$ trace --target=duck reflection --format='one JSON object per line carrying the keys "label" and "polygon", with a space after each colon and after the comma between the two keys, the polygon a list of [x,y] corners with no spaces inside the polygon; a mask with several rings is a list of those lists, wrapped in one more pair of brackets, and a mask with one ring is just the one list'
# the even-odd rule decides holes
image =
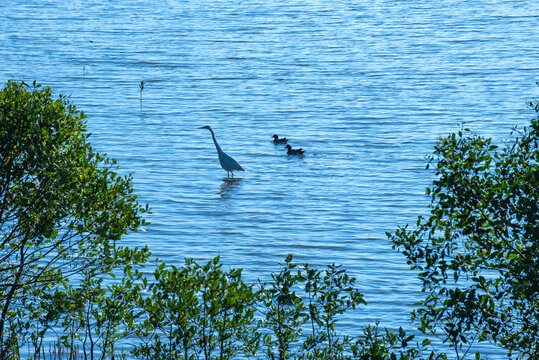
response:
{"label": "duck reflection", "polygon": [[222,200],[223,199],[229,199],[239,188],[243,179],[241,178],[223,178],[223,181],[218,192]]}

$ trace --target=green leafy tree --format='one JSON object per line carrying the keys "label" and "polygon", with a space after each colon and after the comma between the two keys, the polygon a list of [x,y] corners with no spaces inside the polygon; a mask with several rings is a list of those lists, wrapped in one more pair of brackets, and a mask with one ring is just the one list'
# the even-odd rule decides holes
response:
{"label": "green leafy tree", "polygon": [[[426,297],[412,315],[421,322],[421,330],[428,334],[435,334],[453,349],[458,360],[470,356],[471,345],[476,342],[488,341],[507,350],[508,354],[531,358],[539,358],[539,119],[534,118],[530,125],[520,130],[514,129],[511,140],[500,146],[468,129],[462,129],[455,134],[440,138],[429,162],[436,176],[427,192],[431,199],[429,216],[419,217],[416,228],[404,227],[389,235],[395,245],[407,258],[411,268],[418,271]],[[539,113],[539,105],[532,103],[532,107]]]}
{"label": "green leafy tree", "polygon": [[305,292],[307,296],[310,323],[312,332],[303,345],[305,359],[344,359],[349,352],[350,337],[346,335],[340,335],[335,327],[341,315],[350,309],[355,309],[360,305],[367,305],[363,296],[355,286],[355,278],[349,277],[345,270],[339,265],[332,264],[322,271],[305,264]]}
{"label": "green leafy tree", "polygon": [[160,263],[154,272],[154,282],[144,279],[145,293],[151,294],[140,298],[140,306],[144,312],[144,316],[135,331],[142,341],[135,347],[134,354],[140,358],[149,359],[166,359],[179,358],[187,360],[196,359],[196,342],[197,328],[194,320],[197,315],[199,303],[199,286],[189,267],[178,268],[174,266],[167,270],[165,263]]}
{"label": "green leafy tree", "polygon": [[352,310],[366,303],[362,295],[356,287],[355,278],[350,277],[340,265],[331,264],[324,268],[313,267],[306,263],[293,263],[292,255],[288,255],[281,267],[280,271],[272,274],[272,280],[261,284],[260,296],[262,320],[260,332],[263,336],[262,342],[267,358],[280,360],[291,359],[352,359],[355,352],[362,343],[354,342],[352,337],[339,331],[338,322],[348,310]]}
{"label": "green leafy tree", "polygon": [[203,350],[206,359],[230,359],[239,353],[250,355],[256,351],[257,335],[254,331],[254,319],[256,296],[251,285],[246,284],[241,277],[242,269],[223,270],[218,256],[205,265],[196,268],[196,277],[200,286],[200,295],[201,305],[198,320],[198,328],[202,335],[199,341],[199,345]]}
{"label": "green leafy tree", "polygon": [[159,264],[154,273],[155,281],[144,281],[150,296],[141,297],[140,306],[144,311],[144,321],[139,322],[137,332],[142,342],[135,347],[134,354],[139,357],[150,359],[207,359],[232,359],[239,355],[251,355],[256,353],[258,336],[255,327],[254,317],[256,296],[251,287],[241,279],[241,270],[233,269],[224,272],[218,256],[202,266],[191,259],[186,260],[185,266],[179,268],[172,266],[168,269],[164,263]]}
{"label": "green leafy tree", "polygon": [[263,317],[262,325],[263,333],[263,343],[268,359],[274,360],[276,359],[280,360],[291,359],[298,350],[298,341],[301,337],[303,324],[307,321],[308,316],[305,310],[305,305],[301,298],[295,292],[301,290],[300,284],[306,279],[298,266],[299,265],[292,262],[292,255],[288,255],[281,267],[281,272],[271,274],[272,281],[261,283],[260,297],[261,301],[261,310]]}
{"label": "green leafy tree", "polygon": [[[368,325],[363,328],[363,335],[359,336],[353,343],[351,347],[353,360],[406,360],[421,359],[436,360],[440,359],[447,360],[446,353],[432,351],[428,353],[427,348],[430,344],[430,339],[424,339],[421,344],[411,342],[416,336],[408,334],[401,328],[396,333],[384,328],[383,332],[377,323],[376,325]],[[426,352],[429,356],[423,356]]]}
{"label": "green leafy tree", "polygon": [[147,250],[132,250],[117,243],[126,232],[136,231],[143,222],[142,215],[148,210],[136,201],[130,176],[118,176],[116,162],[94,151],[89,143],[83,114],[64,95],[54,99],[50,88],[10,81],[0,92],[0,359],[6,359],[13,347],[13,333],[19,344],[33,342],[37,352],[45,332],[67,319],[66,314],[82,313],[85,309],[76,304],[87,301],[87,289],[74,290],[86,275],[97,277],[114,272],[115,268],[148,258]]}

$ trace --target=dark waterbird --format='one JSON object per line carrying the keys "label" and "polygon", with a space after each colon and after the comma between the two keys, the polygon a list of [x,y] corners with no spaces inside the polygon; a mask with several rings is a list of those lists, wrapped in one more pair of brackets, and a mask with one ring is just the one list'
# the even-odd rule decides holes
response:
{"label": "dark waterbird", "polygon": [[286,137],[280,138],[279,137],[277,134],[274,134],[273,137],[273,143],[276,144],[283,144],[287,143],[288,139]]}
{"label": "dark waterbird", "polygon": [[287,144],[286,146],[287,150],[287,154],[290,155],[303,155],[305,151],[301,148],[297,149],[292,149],[292,147],[291,146]]}

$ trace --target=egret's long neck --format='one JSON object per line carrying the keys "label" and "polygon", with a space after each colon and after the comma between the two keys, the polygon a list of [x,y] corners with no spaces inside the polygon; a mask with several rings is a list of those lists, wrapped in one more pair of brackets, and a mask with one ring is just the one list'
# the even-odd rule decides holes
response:
{"label": "egret's long neck", "polygon": [[209,129],[212,135],[212,138],[218,153],[221,153],[222,151],[217,141],[214,133],[213,130]]}

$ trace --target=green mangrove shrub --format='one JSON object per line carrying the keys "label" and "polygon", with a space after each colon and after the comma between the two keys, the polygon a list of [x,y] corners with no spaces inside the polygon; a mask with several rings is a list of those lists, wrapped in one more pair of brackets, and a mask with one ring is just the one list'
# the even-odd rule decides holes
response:
{"label": "green mangrove shrub", "polygon": [[247,356],[256,352],[258,336],[255,327],[256,322],[254,318],[256,295],[252,286],[245,283],[241,277],[241,269],[223,270],[218,256],[203,266],[190,259],[186,260],[184,267],[179,268],[172,266],[168,269],[164,263],[159,264],[154,273],[155,281],[149,282],[145,281],[146,291],[152,295],[141,298],[140,304],[144,311],[144,320],[136,330],[141,339],[141,344],[135,347],[134,355],[149,359],[231,359],[239,355]]}
{"label": "green mangrove shrub", "polygon": [[[138,249],[122,246],[121,237],[144,224],[143,215],[150,210],[136,201],[130,176],[119,176],[115,160],[95,152],[90,145],[83,115],[64,95],[54,99],[50,88],[9,81],[0,92],[0,360],[47,357],[45,339],[57,338],[48,358],[85,359],[139,358],[144,359],[233,359],[239,357],[277,359],[419,359],[428,343],[412,344],[413,337],[401,330],[396,334],[386,330],[383,334],[378,327],[366,327],[363,336],[356,338],[347,335],[338,324],[347,312],[366,304],[354,280],[339,266],[315,267],[305,263],[294,263],[290,254],[268,281],[249,284],[243,280],[241,269],[224,269],[218,257],[202,265],[190,259],[181,268],[158,263],[152,277],[145,274],[143,266],[151,256],[147,248]],[[515,308],[513,315],[534,308],[521,299],[533,293],[531,273],[520,282],[506,282],[482,284],[501,287],[513,283],[517,298],[508,300]],[[532,256],[518,243],[515,248],[527,256],[521,259],[518,252],[507,255],[521,265],[511,270],[515,274],[525,275]],[[533,337],[533,332],[511,339],[510,326],[505,326],[496,339],[513,343]],[[535,169],[533,161],[527,158],[513,159],[524,167]],[[428,326],[439,320],[430,318],[429,312],[420,312]],[[533,192],[534,187],[521,186],[522,193]],[[524,204],[517,202],[513,205],[524,210]],[[534,329],[531,321],[523,329]]]}
{"label": "green mangrove shrub", "polygon": [[298,342],[302,333],[302,327],[309,315],[305,312],[305,305],[301,298],[295,292],[300,290],[300,283],[305,279],[297,264],[292,263],[292,256],[288,255],[281,267],[281,272],[271,274],[272,280],[264,283],[260,282],[260,289],[259,293],[261,306],[260,311],[262,315],[261,326],[264,351],[268,359],[291,359],[295,353],[299,350]]}
{"label": "green mangrove shrub", "polygon": [[[419,217],[416,227],[402,227],[388,235],[395,247],[405,255],[411,268],[416,271],[423,284],[424,298],[412,315],[420,322],[423,333],[440,336],[447,345],[453,348],[456,359],[465,359],[469,354],[470,345],[479,342],[489,342],[506,350],[509,356],[539,359],[539,118],[535,117],[529,126],[514,130],[511,138],[500,146],[493,143],[491,138],[486,138],[467,128],[439,139],[428,165],[434,168],[435,178],[426,193],[431,198],[429,215]],[[531,101],[530,106],[539,114],[539,103]]]}
{"label": "green mangrove shrub", "polygon": [[152,280],[143,277],[138,306],[140,312],[133,330],[140,340],[133,350],[134,357],[144,359],[235,359],[241,357],[261,359],[338,359],[347,360],[372,358],[381,360],[385,355],[392,359],[419,359],[427,344],[412,344],[413,335],[407,335],[401,328],[398,335],[386,330],[383,336],[368,326],[365,331],[366,337],[357,339],[345,334],[337,325],[346,312],[366,303],[352,278],[340,266],[332,264],[324,268],[317,268],[304,263],[294,263],[292,255],[288,255],[278,272],[271,273],[271,280],[258,282],[258,287],[245,283],[241,277],[241,270],[234,269],[224,270],[218,256],[202,266],[192,259],[187,259],[182,267],[168,266],[164,263],[157,264]]}
{"label": "green mangrove shrub", "polygon": [[330,264],[323,271],[304,264],[304,277],[306,298],[311,332],[303,346],[305,359],[319,359],[323,358],[332,359],[344,358],[349,351],[350,336],[346,335],[341,336],[335,327],[340,316],[350,309],[354,309],[361,305],[367,305],[363,296],[355,286],[355,278],[351,278],[340,265]]}
{"label": "green mangrove shrub", "polygon": [[147,249],[134,250],[121,246],[121,237],[144,223],[142,216],[149,209],[138,203],[133,192],[131,177],[118,175],[116,161],[92,150],[84,121],[85,114],[69,101],[68,97],[60,95],[55,99],[50,88],[10,81],[0,91],[0,360],[14,356],[13,348],[25,348],[31,343],[36,354],[40,353],[43,338],[61,326],[70,327],[73,344],[82,324],[78,321],[88,289],[75,290],[83,285],[76,281],[90,272],[92,277],[108,276],[124,266],[145,260],[148,255]]}
{"label": "green mangrove shrub", "polygon": [[[269,360],[302,359],[308,360],[321,359],[344,360],[367,359],[398,359],[402,360],[421,359],[429,344],[427,339],[420,344],[412,342],[414,335],[409,335],[401,328],[397,334],[386,329],[382,336],[379,327],[367,326],[364,330],[364,335],[356,338],[346,334],[343,328],[338,323],[348,310],[353,310],[366,303],[356,284],[355,278],[350,277],[340,265],[331,264],[324,267],[315,267],[305,263],[293,263],[292,255],[288,255],[281,267],[280,271],[271,274],[271,280],[260,284],[259,296],[261,320],[259,329],[262,339],[263,355]],[[432,352],[424,358],[434,359],[438,356]]]}

